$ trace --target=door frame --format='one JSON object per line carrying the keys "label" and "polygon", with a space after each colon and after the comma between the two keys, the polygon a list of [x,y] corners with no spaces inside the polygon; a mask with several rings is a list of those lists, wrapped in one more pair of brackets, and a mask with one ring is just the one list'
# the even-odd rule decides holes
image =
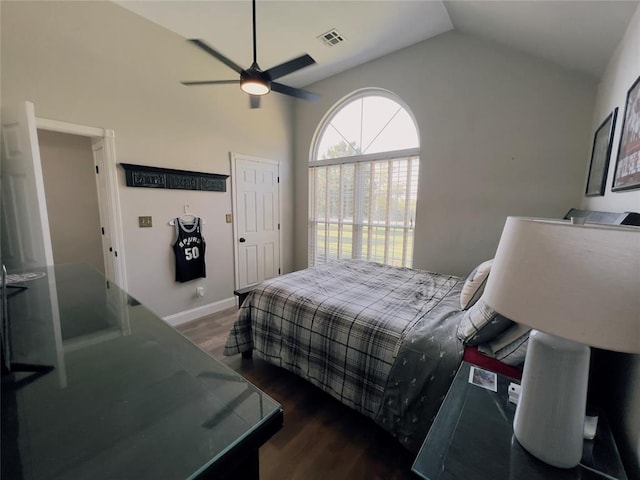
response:
{"label": "door frame", "polygon": [[[114,276],[113,280],[122,290],[127,291],[127,285],[126,266],[124,250],[124,240],[118,183],[117,167],[115,149],[115,135],[114,130],[103,128],[82,125],[44,118],[36,117],[36,125],[37,129],[82,136],[90,137],[93,143],[100,140],[103,144],[105,175],[98,175],[98,182],[104,181],[108,199],[107,205],[104,205],[106,227],[111,233],[113,251],[111,255],[104,254],[105,262],[110,261],[113,266]],[[92,149],[92,154],[95,158],[95,153]]]}
{"label": "door frame", "polygon": [[[276,160],[230,152],[231,174],[231,191],[233,238],[234,270],[234,285],[236,290],[240,288],[239,281],[239,263],[238,240],[239,236],[238,232],[237,211],[237,203],[236,195],[238,190],[236,182],[237,176],[237,162],[245,160],[277,166],[280,172],[280,162]],[[278,231],[279,270],[281,272],[283,253],[281,228]],[[278,218],[280,224],[282,219],[282,207],[280,187],[280,183],[278,181]]]}

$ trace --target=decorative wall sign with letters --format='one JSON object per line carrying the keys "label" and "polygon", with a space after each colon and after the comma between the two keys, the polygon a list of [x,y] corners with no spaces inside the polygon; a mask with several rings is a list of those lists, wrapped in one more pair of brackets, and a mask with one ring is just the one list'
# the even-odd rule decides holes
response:
{"label": "decorative wall sign with letters", "polygon": [[125,171],[127,186],[170,189],[194,190],[226,192],[226,180],[230,175],[206,173],[139,165],[120,163]]}

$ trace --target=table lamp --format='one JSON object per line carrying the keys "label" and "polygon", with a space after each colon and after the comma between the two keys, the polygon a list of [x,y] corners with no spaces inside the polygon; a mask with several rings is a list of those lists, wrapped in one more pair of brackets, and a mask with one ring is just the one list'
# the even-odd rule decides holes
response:
{"label": "table lamp", "polygon": [[530,453],[546,463],[563,468],[574,468],[581,460],[589,368],[590,346],[627,353],[640,353],[640,228],[586,224],[580,225],[562,221],[529,218],[509,217],[506,222],[483,297],[485,302],[501,314],[519,323],[532,327],[523,372],[521,393],[514,420],[514,434],[519,443]]}

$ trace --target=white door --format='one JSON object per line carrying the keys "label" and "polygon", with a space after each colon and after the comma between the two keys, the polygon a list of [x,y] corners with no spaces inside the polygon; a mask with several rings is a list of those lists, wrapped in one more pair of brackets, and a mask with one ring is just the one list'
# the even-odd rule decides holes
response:
{"label": "white door", "polygon": [[2,261],[9,271],[26,270],[35,267],[53,264],[53,258],[40,156],[37,138],[36,122],[33,103],[25,102],[21,105],[2,108],[2,158],[1,162],[2,182]]}
{"label": "white door", "polygon": [[104,157],[104,142],[102,138],[94,139],[92,146],[95,170],[96,170],[96,186],[98,201],[98,207],[100,220],[102,239],[102,250],[104,261],[105,277],[110,280],[115,281],[115,271],[113,258],[113,247],[114,243],[111,230],[112,221],[108,216],[108,195],[106,182],[103,179],[106,172]]}
{"label": "white door", "polygon": [[[13,361],[35,363],[53,364],[58,374],[61,388],[66,386],[66,375],[61,347],[61,332],[55,280],[52,268],[46,269],[42,267],[53,266],[53,257],[37,133],[34,105],[29,101],[19,105],[2,107],[2,145],[1,149],[2,221],[1,260],[9,272],[20,271],[48,271],[47,279],[34,290],[34,297],[41,300],[23,304],[22,315],[37,319],[28,335],[20,335],[19,325],[12,325],[12,333],[9,347]],[[23,338],[41,338],[36,350],[28,341],[25,348],[21,348]]]}
{"label": "white door", "polygon": [[278,162],[258,158],[232,154],[232,182],[235,243],[234,250],[236,262],[236,288],[244,288],[280,274],[280,242],[279,167]]}

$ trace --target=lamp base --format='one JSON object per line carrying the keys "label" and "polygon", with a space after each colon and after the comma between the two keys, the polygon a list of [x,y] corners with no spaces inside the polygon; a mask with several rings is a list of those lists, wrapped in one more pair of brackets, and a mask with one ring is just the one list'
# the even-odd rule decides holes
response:
{"label": "lamp base", "polygon": [[514,421],[514,434],[519,443],[530,453],[539,459],[551,465],[562,468],[572,468],[578,464],[582,456],[583,438],[589,368],[590,350],[588,346],[538,331],[532,330],[530,335],[522,378],[522,391],[516,410]]}

